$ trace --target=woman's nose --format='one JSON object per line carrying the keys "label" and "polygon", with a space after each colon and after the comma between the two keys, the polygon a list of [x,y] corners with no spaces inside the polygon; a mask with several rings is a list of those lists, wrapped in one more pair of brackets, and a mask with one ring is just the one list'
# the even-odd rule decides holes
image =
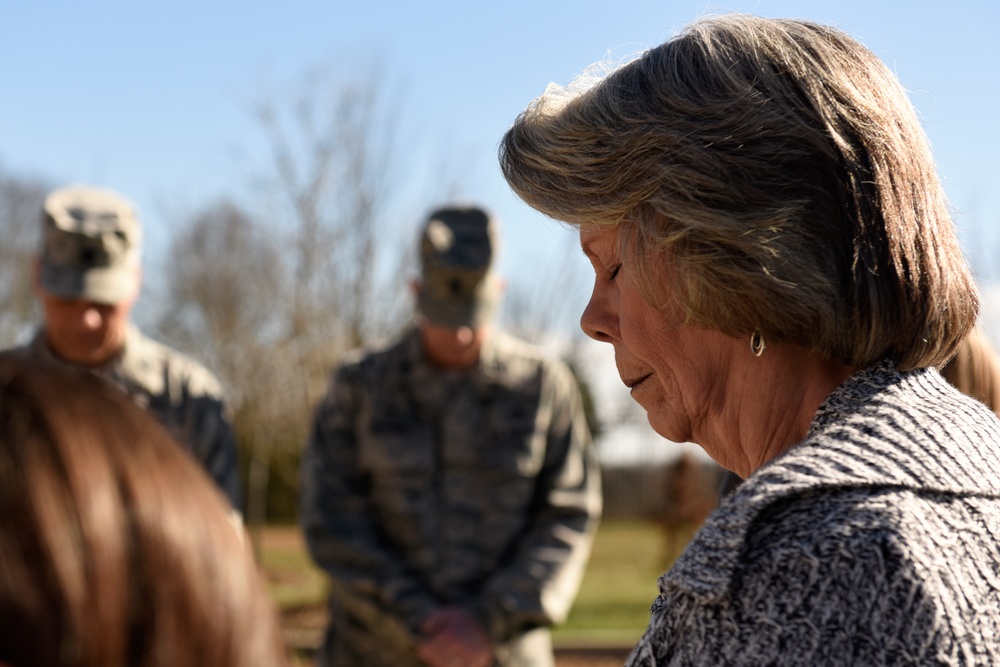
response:
{"label": "woman's nose", "polygon": [[589,336],[598,341],[611,343],[618,338],[618,321],[617,314],[611,309],[608,297],[596,284],[588,303],[582,314],[580,322],[582,330]]}

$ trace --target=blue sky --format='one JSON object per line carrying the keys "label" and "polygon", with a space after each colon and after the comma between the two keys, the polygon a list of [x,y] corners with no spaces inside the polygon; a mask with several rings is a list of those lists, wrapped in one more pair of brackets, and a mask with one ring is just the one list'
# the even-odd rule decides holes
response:
{"label": "blue sky", "polygon": [[[852,0],[829,2],[558,1],[450,2],[328,2],[293,0],[285,2],[92,2],[3,3],[0,14],[0,169],[66,181],[84,181],[118,188],[134,199],[143,213],[153,248],[167,236],[164,211],[175,201],[193,205],[217,195],[246,191],[247,171],[237,147],[251,146],[260,136],[249,109],[264,83],[291,80],[311,65],[377,62],[401,93],[404,136],[418,152],[448,153],[461,164],[465,194],[499,211],[508,238],[507,269],[519,272],[534,264],[517,258],[543,254],[554,238],[547,225],[509,194],[496,166],[496,142],[517,113],[551,81],[565,83],[586,66],[612,52],[621,56],[660,42],[701,14],[734,10],[773,16],[798,16],[838,25],[865,43],[897,72],[921,113],[971,254],[993,249],[992,229],[1000,223],[1000,146],[996,124],[1000,99],[995,31],[1000,19],[1000,4],[991,0],[905,3]],[[410,219],[399,223],[411,227],[428,204],[420,201]]]}
{"label": "blue sky", "polygon": [[[410,163],[435,178],[430,163],[443,153],[459,164],[464,195],[491,207],[502,219],[506,242],[502,268],[512,282],[549,281],[556,259],[575,243],[570,232],[543,219],[511,196],[496,167],[496,144],[509,123],[549,82],[566,83],[590,64],[612,53],[622,56],[659,43],[702,14],[726,11],[807,18],[839,26],[866,44],[898,74],[923,118],[970,257],[984,278],[1000,279],[992,258],[1000,249],[1000,110],[1000,90],[996,30],[1000,22],[1000,4],[994,0],[882,2],[878,0],[792,1],[507,0],[494,2],[428,0],[424,2],[286,0],[282,2],[130,2],[53,0],[46,2],[7,2],[0,5],[0,170],[66,182],[86,182],[119,189],[138,203],[147,227],[148,253],[154,257],[169,236],[170,207],[195,206],[219,195],[247,193],[247,155],[261,140],[249,107],[271,84],[291,81],[310,67],[331,63],[350,69],[375,61],[401,93],[399,108]],[[588,296],[583,258],[566,294],[567,307],[576,316]],[[431,203],[414,194],[413,209],[399,211],[399,230],[408,235]]]}
{"label": "blue sky", "polygon": [[348,65],[374,59],[402,91],[406,134],[419,150],[449,151],[461,162],[467,193],[499,211],[513,250],[537,245],[538,218],[510,196],[496,168],[495,147],[512,118],[551,81],[565,83],[586,66],[612,52],[623,55],[659,43],[702,13],[735,10],[771,16],[799,16],[837,25],[862,40],[897,72],[921,112],[962,229],[993,228],[1000,220],[1000,144],[996,124],[1000,99],[995,29],[1000,22],[1000,4],[991,0],[905,3],[852,0],[821,2],[568,1],[432,2],[339,1],[233,2],[92,2],[3,3],[0,19],[0,167],[14,173],[33,173],[59,181],[86,181],[119,188],[139,203],[153,242],[165,236],[159,210],[172,201],[196,202],[246,188],[247,173],[233,147],[249,145],[260,137],[248,108],[264,81],[283,81],[325,61]]}

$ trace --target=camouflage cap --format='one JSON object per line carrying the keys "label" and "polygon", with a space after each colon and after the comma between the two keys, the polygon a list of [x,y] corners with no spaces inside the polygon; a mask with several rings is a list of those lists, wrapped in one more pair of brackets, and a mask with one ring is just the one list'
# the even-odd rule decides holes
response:
{"label": "camouflage cap", "polygon": [[495,222],[487,212],[477,207],[446,207],[434,211],[427,220],[421,238],[422,279],[418,295],[418,309],[427,320],[435,325],[456,328],[464,326],[479,326],[490,319],[499,300],[499,281],[491,268],[498,244]]}
{"label": "camouflage cap", "polygon": [[60,297],[112,304],[120,303],[134,294],[138,277],[141,237],[141,229],[132,204],[116,192],[83,186],[69,186],[50,192],[43,205],[42,216],[43,231],[40,264],[40,283],[43,290]]}

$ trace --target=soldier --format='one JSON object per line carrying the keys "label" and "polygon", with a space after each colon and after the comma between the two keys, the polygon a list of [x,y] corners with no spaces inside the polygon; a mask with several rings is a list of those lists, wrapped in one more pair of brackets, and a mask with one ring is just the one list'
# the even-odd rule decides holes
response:
{"label": "soldier", "polygon": [[35,292],[45,320],[30,343],[21,350],[28,356],[55,360],[91,369],[123,390],[167,428],[197,459],[236,509],[240,507],[236,444],[218,380],[204,367],[168,347],[145,337],[130,321],[130,313],[138,295],[141,279],[140,254],[141,228],[131,203],[113,191],[72,185],[50,193],[43,204],[41,253],[35,264]]}
{"label": "soldier", "polygon": [[599,477],[577,385],[568,367],[524,342],[494,331],[489,322],[499,300],[502,284],[492,269],[497,237],[491,216],[477,208],[451,207],[435,211],[425,224],[421,242],[422,276],[417,289],[418,322],[390,346],[352,356],[334,371],[328,393],[319,405],[303,465],[302,523],[313,559],[331,576],[330,622],[318,661],[320,665],[380,667],[385,666],[475,667],[554,664],[548,626],[565,619],[579,585],[601,508]]}

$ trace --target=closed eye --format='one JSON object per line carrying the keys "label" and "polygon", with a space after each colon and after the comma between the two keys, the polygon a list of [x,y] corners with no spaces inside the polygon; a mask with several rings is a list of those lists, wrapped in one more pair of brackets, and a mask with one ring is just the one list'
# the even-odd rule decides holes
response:
{"label": "closed eye", "polygon": [[622,266],[623,265],[619,264],[613,268],[609,273],[609,281],[613,281],[621,270]]}

